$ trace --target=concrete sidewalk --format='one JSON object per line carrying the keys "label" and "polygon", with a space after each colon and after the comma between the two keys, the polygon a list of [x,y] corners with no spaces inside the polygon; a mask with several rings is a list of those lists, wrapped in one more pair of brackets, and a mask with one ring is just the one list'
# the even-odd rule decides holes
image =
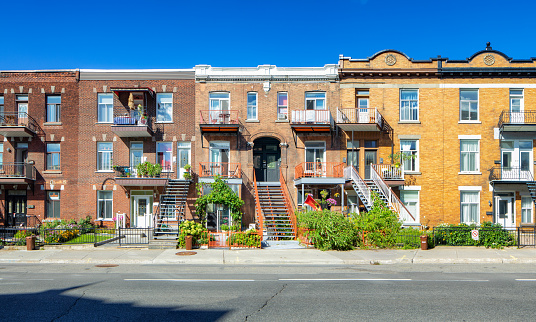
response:
{"label": "concrete sidewalk", "polygon": [[197,254],[189,256],[180,256],[176,254],[185,250],[133,248],[109,248],[82,247],[67,248],[59,247],[32,251],[13,249],[0,249],[0,264],[6,263],[105,264],[159,264],[228,265],[359,265],[382,264],[432,264],[436,263],[451,264],[478,263],[536,263],[536,248],[507,248],[500,250],[489,249],[477,247],[449,247],[441,246],[427,251],[417,250],[358,250],[342,252],[332,251],[321,251],[314,249],[268,249],[240,250],[204,249],[194,250]]}

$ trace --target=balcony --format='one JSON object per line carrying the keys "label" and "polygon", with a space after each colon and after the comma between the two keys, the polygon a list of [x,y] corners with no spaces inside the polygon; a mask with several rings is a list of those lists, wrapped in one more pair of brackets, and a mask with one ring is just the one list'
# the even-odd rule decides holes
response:
{"label": "balcony", "polygon": [[376,108],[339,108],[337,111],[337,123],[340,128],[345,131],[381,131],[383,127],[383,121],[382,116]]}
{"label": "balcony", "polygon": [[136,138],[143,137],[152,137],[153,135],[150,119],[142,116],[138,111],[130,111],[130,113],[115,113],[113,119],[113,125],[111,126],[112,132],[121,137],[132,137]]}
{"label": "balcony", "polygon": [[500,116],[498,125],[500,129],[504,131],[513,132],[523,132],[536,131],[536,111],[532,110],[532,111],[513,112],[507,111],[502,111]]}
{"label": "balcony", "polygon": [[198,173],[200,178],[211,178],[217,176],[230,179],[231,178],[236,179],[241,178],[241,163],[216,162],[200,162],[199,165],[199,171]]}
{"label": "balcony", "polygon": [[36,169],[34,165],[27,163],[19,162],[7,163],[5,162],[0,165],[0,184],[26,184],[34,182],[36,179]]}
{"label": "balcony", "polygon": [[236,110],[200,110],[200,127],[202,132],[238,132],[239,128],[238,111]]}
{"label": "balcony", "polygon": [[345,180],[343,175],[345,164],[340,162],[304,162],[299,164],[295,168],[295,176],[294,174],[295,185],[304,184],[344,184]]}
{"label": "balcony", "polygon": [[165,186],[166,182],[168,178],[171,173],[171,166],[163,167],[162,172],[158,175],[154,177],[143,177],[138,175],[136,167],[126,166],[114,166],[115,174],[114,178],[116,183],[122,186]]}
{"label": "balcony", "polygon": [[0,135],[7,137],[33,137],[38,131],[38,125],[36,121],[30,116],[24,112],[15,112],[11,113],[3,113],[3,115],[0,115]]}
{"label": "balcony", "polygon": [[531,170],[525,167],[494,167],[490,169],[489,181],[492,181],[496,183],[523,183],[531,181],[534,181],[533,176]]}
{"label": "balcony", "polygon": [[291,120],[290,124],[294,131],[299,132],[330,132],[333,121],[331,114],[329,110],[293,110],[291,116]]}
{"label": "balcony", "polygon": [[385,182],[391,186],[404,185],[405,180],[404,177],[404,172],[401,166],[397,167],[391,164],[371,164],[372,167],[376,172]]}

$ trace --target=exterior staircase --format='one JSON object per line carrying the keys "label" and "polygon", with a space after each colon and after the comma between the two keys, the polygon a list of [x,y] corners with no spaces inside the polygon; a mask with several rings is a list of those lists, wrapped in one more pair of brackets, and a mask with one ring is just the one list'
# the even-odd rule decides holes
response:
{"label": "exterior staircase", "polygon": [[184,219],[186,207],[187,196],[190,185],[190,180],[169,179],[164,190],[163,194],[160,195],[159,212],[155,222],[154,237],[155,239],[168,238],[176,238],[179,234],[179,228],[178,226]]}
{"label": "exterior staircase", "polygon": [[267,185],[261,183],[257,183],[258,195],[258,200],[263,218],[263,227],[267,233],[264,237],[265,240],[294,240],[296,236],[295,235],[292,221],[290,217],[281,186],[279,183],[271,183]]}
{"label": "exterior staircase", "polygon": [[529,181],[526,183],[532,199],[534,204],[536,205],[536,181]]}

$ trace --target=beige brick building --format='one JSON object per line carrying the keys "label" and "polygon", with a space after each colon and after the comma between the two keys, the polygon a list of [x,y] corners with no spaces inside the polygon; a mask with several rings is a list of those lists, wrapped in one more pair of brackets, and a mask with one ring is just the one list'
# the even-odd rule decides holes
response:
{"label": "beige brick building", "polygon": [[[488,46],[465,60],[453,60],[439,56],[428,60],[414,60],[400,52],[392,50],[381,51],[366,59],[357,59],[341,56],[339,62],[341,114],[356,115],[353,128],[347,126],[343,120],[341,128],[347,127],[347,158],[352,155],[362,177],[367,177],[368,164],[391,164],[390,155],[399,152],[417,156],[402,163],[404,182],[391,181],[389,185],[416,218],[407,222],[431,227],[443,223],[477,222],[493,221],[507,227],[534,224],[533,197],[529,190],[534,175],[533,156],[535,120],[530,107],[536,103],[536,82],[532,77],[536,71],[534,60],[515,60],[492,48]],[[365,128],[375,112],[384,123],[374,128]],[[375,148],[370,141],[378,142]]]}

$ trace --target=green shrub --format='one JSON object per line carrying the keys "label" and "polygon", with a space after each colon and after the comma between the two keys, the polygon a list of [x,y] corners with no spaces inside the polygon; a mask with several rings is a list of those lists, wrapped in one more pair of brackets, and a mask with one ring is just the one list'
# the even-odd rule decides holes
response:
{"label": "green shrub", "polygon": [[370,246],[382,248],[393,247],[396,243],[396,239],[402,225],[396,213],[388,208],[383,201],[379,198],[377,194],[373,194],[373,206],[370,211],[359,214],[352,217],[352,220],[361,238],[358,239],[360,246]]}
{"label": "green shrub", "polygon": [[244,232],[237,232],[232,234],[229,238],[229,245],[232,246],[232,245],[252,247],[260,248],[261,244],[261,236],[258,235],[255,229],[251,229]]}
{"label": "green shrub", "polygon": [[298,222],[300,226],[311,230],[308,237],[316,247],[321,250],[349,250],[353,249],[356,243],[357,235],[355,228],[348,218],[337,212],[326,210],[314,211],[298,212],[297,215]]}
{"label": "green shrub", "polygon": [[14,237],[16,240],[16,245],[18,246],[22,246],[26,245],[26,237],[33,235],[32,234],[32,232],[28,230],[20,230],[15,233]]}
{"label": "green shrub", "polygon": [[205,229],[201,223],[197,223],[193,221],[184,221],[179,225],[180,233],[178,239],[178,248],[184,248],[185,244],[186,236],[191,235],[193,238],[193,244],[202,244],[199,239],[207,238],[204,233]]}
{"label": "green shrub", "polygon": [[[434,228],[434,236],[435,241],[438,245],[461,246],[482,246],[494,248],[502,248],[506,246],[514,246],[516,243],[515,236],[506,230],[499,224],[494,224],[490,222],[483,222],[479,227],[474,224],[470,225],[464,224],[455,225],[451,224],[442,224]],[[475,230],[475,229],[479,231],[479,240],[473,240],[471,236],[471,230]]]}

